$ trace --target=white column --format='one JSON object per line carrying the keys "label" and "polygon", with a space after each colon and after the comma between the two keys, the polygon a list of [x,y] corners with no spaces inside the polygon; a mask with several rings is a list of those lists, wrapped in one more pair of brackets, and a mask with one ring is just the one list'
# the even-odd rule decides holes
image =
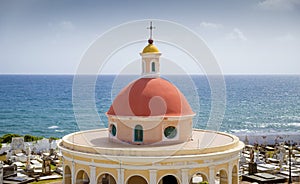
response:
{"label": "white column", "polygon": [[148,184],[156,184],[157,176],[157,170],[149,170],[150,174],[150,183]]}
{"label": "white column", "polygon": [[96,167],[94,166],[90,166],[90,184],[96,184],[97,183],[96,178]]}
{"label": "white column", "polygon": [[228,174],[227,173],[228,178],[227,179],[228,183],[232,183],[232,173],[233,163],[231,162],[229,162],[228,167],[228,172],[227,170]]}
{"label": "white column", "polygon": [[188,172],[190,170],[186,169],[181,169],[181,176],[182,184],[189,184],[189,181]]}
{"label": "white column", "polygon": [[[63,179],[62,184],[66,183],[65,182],[65,174],[66,176],[65,169],[64,158],[62,158],[63,174]],[[0,183],[2,183],[1,180],[1,173],[0,174]],[[0,171],[1,172],[1,170]]]}
{"label": "white column", "polygon": [[124,184],[124,169],[118,169],[118,182],[116,183],[120,184]]}
{"label": "white column", "polygon": [[73,160],[72,165],[72,170],[71,174],[72,180],[72,184],[76,184],[75,173],[75,163]]}
{"label": "white column", "polygon": [[214,166],[210,166],[209,169],[209,183],[213,183],[211,184],[215,183],[215,167]]}

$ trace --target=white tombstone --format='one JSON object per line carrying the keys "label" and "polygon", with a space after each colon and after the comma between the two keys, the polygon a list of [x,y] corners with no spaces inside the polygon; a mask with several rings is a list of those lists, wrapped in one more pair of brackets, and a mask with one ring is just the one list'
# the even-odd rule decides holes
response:
{"label": "white tombstone", "polygon": [[37,146],[38,151],[49,152],[49,140],[44,138],[44,139],[37,141],[36,148]]}
{"label": "white tombstone", "polygon": [[17,153],[22,152],[23,149],[24,151],[24,137],[13,137],[12,139],[11,146],[11,150],[14,152],[12,153]]}
{"label": "white tombstone", "polygon": [[11,158],[12,154],[11,151],[8,151],[6,156],[6,160],[12,159]]}
{"label": "white tombstone", "polygon": [[26,152],[27,156],[31,156],[31,149],[28,145],[26,148]]}
{"label": "white tombstone", "polygon": [[30,158],[31,156],[31,150],[29,146],[27,146],[26,149],[27,158],[26,163],[26,170],[30,170],[31,168]]}
{"label": "white tombstone", "polygon": [[283,170],[282,165],[283,164],[286,152],[285,148],[281,146],[280,149],[279,157],[280,163],[280,170]]}

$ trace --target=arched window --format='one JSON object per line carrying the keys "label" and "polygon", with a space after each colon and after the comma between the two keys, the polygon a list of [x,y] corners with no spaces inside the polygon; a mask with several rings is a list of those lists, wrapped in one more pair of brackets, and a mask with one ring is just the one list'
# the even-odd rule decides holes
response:
{"label": "arched window", "polygon": [[140,125],[136,125],[134,131],[134,141],[137,142],[143,142],[143,127]]}
{"label": "arched window", "polygon": [[90,180],[88,175],[84,170],[80,170],[77,174],[75,183],[78,183],[82,184],[86,183],[90,183]]}
{"label": "arched window", "polygon": [[163,177],[159,182],[160,183],[167,184],[171,183],[169,184],[179,184],[180,183],[176,177],[172,175],[167,175]]}
{"label": "arched window", "polygon": [[98,181],[97,184],[117,184],[116,181],[113,176],[107,173],[103,173],[105,174],[100,175],[97,180]]}
{"label": "arched window", "polygon": [[152,62],[151,65],[151,71],[154,72],[156,71],[155,66],[155,62]]}
{"label": "arched window", "polygon": [[72,183],[71,178],[71,170],[69,166],[67,164],[65,167],[64,174],[65,178],[64,176],[64,183],[67,184],[71,184]]}

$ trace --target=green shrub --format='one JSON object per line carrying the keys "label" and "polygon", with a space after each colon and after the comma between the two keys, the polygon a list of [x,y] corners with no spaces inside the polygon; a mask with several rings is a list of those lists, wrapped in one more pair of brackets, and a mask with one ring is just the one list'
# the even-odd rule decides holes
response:
{"label": "green shrub", "polygon": [[24,137],[24,141],[27,142],[31,142],[43,139],[43,137],[34,136],[30,135],[26,135],[24,136],[17,134],[6,134],[1,137],[0,138],[0,143],[10,143],[12,142],[12,138],[15,137]]}
{"label": "green shrub", "polygon": [[51,137],[48,139],[55,140],[59,140],[60,138],[55,137]]}
{"label": "green shrub", "polygon": [[43,137],[39,137],[30,135],[25,135],[24,137],[24,141],[27,142],[31,142],[43,139]]}
{"label": "green shrub", "polygon": [[1,139],[1,143],[11,143],[13,137],[23,137],[21,135],[17,134],[7,134],[3,135],[0,139]]}

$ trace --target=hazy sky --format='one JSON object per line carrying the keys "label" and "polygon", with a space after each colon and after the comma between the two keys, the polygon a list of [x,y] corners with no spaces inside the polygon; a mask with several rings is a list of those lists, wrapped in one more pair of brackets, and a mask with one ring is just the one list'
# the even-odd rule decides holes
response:
{"label": "hazy sky", "polygon": [[220,1],[216,0],[202,1],[153,1],[133,1],[85,1],[63,0],[0,0],[0,74],[19,73],[50,74],[48,73],[69,74],[75,73],[82,56],[91,43],[96,40],[99,36],[110,28],[129,21],[144,19],[161,19],[173,21],[188,27],[200,35],[214,54],[224,74],[300,74],[300,0],[232,0]]}

